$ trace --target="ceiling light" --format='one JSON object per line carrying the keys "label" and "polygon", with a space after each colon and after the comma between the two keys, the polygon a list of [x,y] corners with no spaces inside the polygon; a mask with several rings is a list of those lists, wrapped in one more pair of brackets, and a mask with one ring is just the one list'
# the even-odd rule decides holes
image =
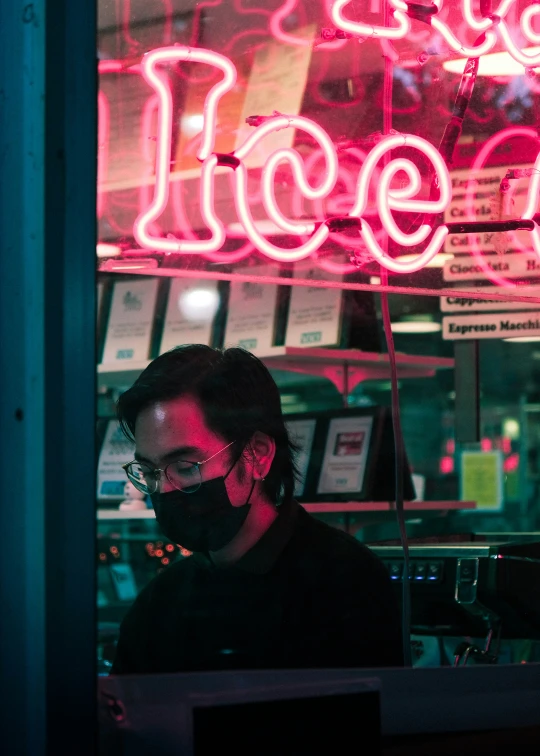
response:
{"label": "ceiling light", "polygon": [[116,256],[120,255],[122,252],[122,248],[117,245],[106,243],[97,243],[96,251],[98,258],[104,258]]}
{"label": "ceiling light", "polygon": [[178,302],[178,307],[183,316],[189,321],[209,322],[214,318],[219,306],[219,295],[215,288],[207,288],[198,287],[182,292],[179,297]]}
{"label": "ceiling light", "polygon": [[524,336],[523,337],[505,338],[501,340],[512,343],[521,343],[540,342],[540,336]]}
{"label": "ceiling light", "polygon": [[[479,60],[478,76],[490,76],[494,77],[517,76],[525,74],[525,67],[519,63],[507,52],[499,52],[482,55]],[[462,74],[467,58],[461,58],[444,62],[442,67],[447,71],[453,73]],[[540,47],[537,46],[524,49],[523,52],[530,55],[534,55],[540,53]]]}
{"label": "ceiling light", "polygon": [[503,436],[507,437],[511,440],[518,440],[520,436],[520,426],[518,421],[514,418],[505,418],[502,425]]}
{"label": "ceiling light", "polygon": [[[285,236],[289,233],[270,220],[262,219],[260,220],[254,220],[254,226],[258,232],[265,236]],[[227,231],[231,236],[241,238],[246,237],[246,232],[242,224],[236,222],[229,225],[228,224]],[[313,219],[302,219],[302,222],[307,224],[317,222]]]}
{"label": "ceiling light", "polygon": [[204,114],[191,114],[182,117],[181,122],[182,130],[190,136],[197,134],[202,131],[204,123]]}
{"label": "ceiling light", "polygon": [[413,321],[401,321],[392,323],[391,328],[392,332],[397,333],[417,334],[422,333],[433,333],[441,331],[441,324],[433,321],[411,320]]}

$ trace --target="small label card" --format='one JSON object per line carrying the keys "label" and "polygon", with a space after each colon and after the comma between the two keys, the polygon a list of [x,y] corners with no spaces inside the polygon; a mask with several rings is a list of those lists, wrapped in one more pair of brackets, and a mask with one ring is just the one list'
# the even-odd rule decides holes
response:
{"label": "small label card", "polygon": [[[274,284],[266,284],[255,280],[247,282],[231,282],[226,329],[224,342],[226,347],[239,346],[260,357],[271,354],[274,343],[278,292],[278,286]],[[235,271],[242,274],[251,274],[265,276],[275,276],[280,275],[277,268],[264,266]]]}
{"label": "small label card", "polygon": [[294,496],[302,496],[304,492],[306,477],[309,465],[316,425],[316,419],[312,418],[302,420],[290,420],[285,423],[291,439],[299,448],[296,458],[296,464],[301,477],[295,482]]}
{"label": "small label card", "polygon": [[[341,338],[342,305],[343,293],[341,289],[310,287],[306,286],[292,286],[288,319],[285,341],[286,346],[302,347],[325,346],[338,346]],[[293,278],[302,278],[318,280],[340,280],[337,276],[333,276],[316,267],[306,267],[296,265]]]}
{"label": "small label card", "polygon": [[112,419],[108,424],[100,454],[98,464],[97,487],[97,498],[101,500],[115,500],[124,497],[124,488],[128,480],[121,466],[133,460],[135,448],[133,443],[128,440],[122,432],[118,421]]}
{"label": "small label card", "polygon": [[183,344],[198,344],[211,345],[213,323],[219,304],[219,298],[217,282],[213,281],[199,281],[180,278],[171,279],[163,333],[160,348],[160,354]]}
{"label": "small label card", "polygon": [[137,281],[120,281],[115,283],[104,350],[103,363],[122,363],[147,360],[149,356],[154,314],[158,288],[158,280],[154,278]]}

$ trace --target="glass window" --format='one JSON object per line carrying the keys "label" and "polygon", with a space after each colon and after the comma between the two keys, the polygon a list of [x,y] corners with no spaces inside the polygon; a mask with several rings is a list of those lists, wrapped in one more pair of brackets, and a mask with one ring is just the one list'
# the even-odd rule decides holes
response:
{"label": "glass window", "polygon": [[[448,0],[441,2],[272,0],[99,1],[98,251],[98,555],[100,672],[158,672],[212,669],[401,665],[431,666],[539,661],[538,567],[540,563],[539,483],[540,403],[537,392],[540,291],[538,92],[540,19],[529,2],[497,3]],[[411,614],[401,607],[403,583],[410,585]],[[404,556],[398,510],[406,527],[410,552]],[[413,640],[402,654],[401,617]]]}

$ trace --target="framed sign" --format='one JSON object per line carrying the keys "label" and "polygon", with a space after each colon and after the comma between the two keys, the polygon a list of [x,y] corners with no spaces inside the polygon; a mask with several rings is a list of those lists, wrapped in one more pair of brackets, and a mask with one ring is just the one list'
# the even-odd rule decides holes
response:
{"label": "framed sign", "polygon": [[135,448],[133,443],[128,440],[121,431],[118,421],[110,420],[107,426],[98,462],[97,487],[97,500],[114,501],[124,498],[124,488],[127,482],[127,478],[122,465],[133,460]]}
{"label": "framed sign", "polygon": [[286,426],[291,439],[299,448],[296,458],[296,463],[300,477],[296,482],[294,494],[297,498],[303,497],[316,428],[316,418],[295,419],[286,420]]}
{"label": "framed sign", "polygon": [[354,494],[363,490],[370,444],[373,428],[374,418],[369,416],[361,417],[341,417],[332,419],[329,423],[322,465],[316,494]]}
{"label": "framed sign", "polygon": [[[271,354],[275,340],[276,324],[278,304],[278,286],[274,284],[265,284],[254,281],[247,282],[232,282],[230,286],[230,292],[224,342],[225,347],[241,346],[259,357]],[[257,269],[257,275],[277,275],[277,269],[265,267],[264,271]],[[250,268],[245,271],[237,271],[252,273],[254,269]]]}
{"label": "framed sign", "polygon": [[503,485],[503,456],[501,451],[462,451],[460,461],[460,482],[461,500],[476,501],[476,512],[491,512],[502,511],[504,502]]}
{"label": "framed sign", "polygon": [[142,278],[134,281],[117,281],[114,286],[105,342],[103,358],[103,363],[109,364],[114,363],[125,364],[134,361],[143,361],[149,358],[158,288],[158,280],[154,278],[146,279]]}
{"label": "framed sign", "polygon": [[184,279],[180,277],[171,280],[167,303],[163,332],[159,352],[161,354],[177,346],[185,344],[197,344],[212,345],[212,338],[214,319],[218,309],[219,303],[218,285],[215,281]]}
{"label": "framed sign", "polygon": [[[374,407],[334,410],[291,416],[286,419],[287,425],[293,428],[293,441],[296,427],[299,439],[305,439],[304,450],[308,449],[308,429],[314,431],[308,461],[302,460],[306,470],[304,486],[298,496],[304,502],[395,501],[395,449],[391,414],[388,407]],[[416,495],[407,459],[405,454],[403,489],[406,502],[414,500]]]}
{"label": "framed sign", "polygon": [[[291,288],[291,294],[285,342],[287,346],[301,347],[320,346],[336,346],[340,345],[343,308],[343,293],[340,289],[297,286]],[[315,280],[328,280],[329,274],[314,266],[307,269],[303,267],[297,266],[294,273],[295,278],[309,278]]]}

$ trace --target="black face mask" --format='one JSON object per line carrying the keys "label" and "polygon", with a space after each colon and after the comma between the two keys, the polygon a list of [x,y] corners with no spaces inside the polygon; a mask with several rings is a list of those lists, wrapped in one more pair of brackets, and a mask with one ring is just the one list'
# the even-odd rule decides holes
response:
{"label": "black face mask", "polygon": [[255,484],[254,480],[245,505],[238,507],[232,507],[225,484],[225,480],[231,470],[225,475],[203,482],[198,490],[193,493],[187,493],[176,490],[164,493],[153,494],[151,498],[157,521],[164,535],[174,543],[178,544],[191,551],[204,552],[217,551],[230,542],[239,531],[248,516],[251,507],[249,503]]}

